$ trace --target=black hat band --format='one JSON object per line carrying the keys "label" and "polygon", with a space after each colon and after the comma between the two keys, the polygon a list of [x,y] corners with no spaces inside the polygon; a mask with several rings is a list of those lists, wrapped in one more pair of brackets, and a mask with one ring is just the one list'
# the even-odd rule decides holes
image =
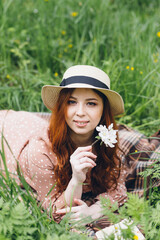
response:
{"label": "black hat band", "polygon": [[76,84],[76,83],[80,84],[80,83],[84,84],[88,84],[95,87],[100,88],[109,89],[109,87],[107,85],[100,81],[94,78],[85,76],[73,76],[62,80],[62,83],[61,81],[60,86],[66,86],[72,84]]}

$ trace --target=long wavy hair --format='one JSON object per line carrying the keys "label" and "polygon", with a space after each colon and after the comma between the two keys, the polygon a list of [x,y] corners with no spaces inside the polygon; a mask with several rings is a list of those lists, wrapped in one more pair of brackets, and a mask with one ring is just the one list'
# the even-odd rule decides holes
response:
{"label": "long wavy hair", "polygon": [[[55,173],[55,177],[57,182],[57,185],[59,192],[63,192],[66,188],[71,178],[72,174],[71,165],[69,160],[71,155],[75,151],[76,147],[69,134],[68,133],[68,127],[66,123],[65,118],[68,102],[71,95],[74,89],[62,89],[59,95],[59,98],[55,107],[52,113],[49,126],[49,138],[51,142],[53,150],[57,157],[57,164],[54,169]],[[97,195],[101,193],[105,192],[112,187],[116,188],[117,184],[117,180],[119,176],[120,172],[121,162],[117,154],[118,146],[118,142],[114,148],[106,147],[105,144],[100,145],[98,142],[94,147],[97,155],[96,163],[96,167],[91,170],[91,188],[92,194]],[[111,111],[109,102],[106,96],[97,90],[93,90],[103,99],[103,104],[104,104],[102,116],[99,124],[105,125],[108,127],[112,122],[114,129],[118,129],[114,119],[113,115]],[[97,136],[97,132],[95,129],[94,135]]]}

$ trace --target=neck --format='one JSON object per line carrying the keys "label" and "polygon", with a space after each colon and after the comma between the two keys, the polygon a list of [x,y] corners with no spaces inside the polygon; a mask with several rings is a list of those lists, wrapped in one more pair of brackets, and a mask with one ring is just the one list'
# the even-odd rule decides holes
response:
{"label": "neck", "polygon": [[75,143],[76,147],[82,147],[91,145],[94,141],[93,137],[93,133],[91,136],[86,135],[88,136],[82,135],[75,135],[71,134],[71,138],[74,143]]}

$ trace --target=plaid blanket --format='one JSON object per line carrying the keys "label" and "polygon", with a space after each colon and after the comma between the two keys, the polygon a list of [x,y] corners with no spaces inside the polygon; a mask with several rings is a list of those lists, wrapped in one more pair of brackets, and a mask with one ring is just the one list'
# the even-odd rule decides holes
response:
{"label": "plaid blanket", "polygon": [[139,174],[140,173],[149,168],[151,168],[153,163],[156,162],[160,162],[160,130],[150,137],[148,139],[146,136],[139,132],[124,125],[119,125],[119,130],[120,146],[123,152],[122,157],[122,162],[128,166],[128,175],[126,179],[126,183],[127,191],[130,192],[137,194],[141,197],[144,193],[144,190],[146,190],[145,194],[148,194],[150,188],[152,188],[160,185],[160,179],[152,179],[152,176],[145,177]]}

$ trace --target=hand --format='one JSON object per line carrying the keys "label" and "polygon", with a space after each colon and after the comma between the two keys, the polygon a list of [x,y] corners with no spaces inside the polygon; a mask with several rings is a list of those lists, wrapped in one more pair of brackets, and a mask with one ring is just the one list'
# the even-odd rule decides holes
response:
{"label": "hand", "polygon": [[90,146],[86,146],[88,147],[80,147],[75,150],[75,152],[71,155],[70,160],[71,165],[72,169],[72,177],[75,181],[79,183],[83,183],[84,182],[86,178],[86,174],[88,170],[88,168],[92,168],[96,166],[96,165],[95,161],[97,156],[90,151],[92,151],[92,147]]}
{"label": "hand", "polygon": [[86,203],[80,199],[74,199],[74,203],[78,206],[71,207],[67,207],[56,211],[57,214],[63,214],[61,215],[68,213],[73,213],[70,218],[74,221],[78,221],[84,219],[86,217],[92,217],[90,218],[95,219],[101,216],[100,211],[100,206],[98,205],[93,205],[89,207],[88,207]]}

